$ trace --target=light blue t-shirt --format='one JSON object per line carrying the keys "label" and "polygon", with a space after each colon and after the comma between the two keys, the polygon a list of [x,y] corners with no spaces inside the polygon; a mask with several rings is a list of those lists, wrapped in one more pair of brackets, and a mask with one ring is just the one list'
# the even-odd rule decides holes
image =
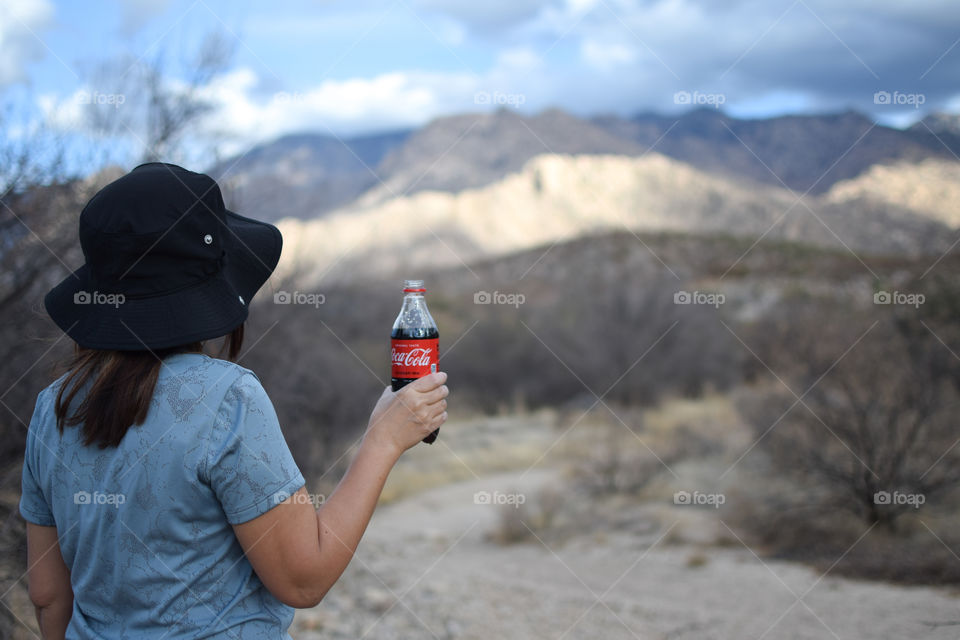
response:
{"label": "light blue t-shirt", "polygon": [[63,558],[71,573],[74,602],[67,638],[258,638],[286,638],[294,610],[275,599],[256,576],[230,526],[260,516],[305,484],[284,439],[273,407],[256,375],[238,365],[199,354],[176,354],[165,359],[145,423],[130,428],[116,449],[82,445],[80,427],[66,427],[62,437],[57,433],[54,404],[60,379],[40,393],[27,437],[20,509],[24,519],[42,526],[56,526]]}

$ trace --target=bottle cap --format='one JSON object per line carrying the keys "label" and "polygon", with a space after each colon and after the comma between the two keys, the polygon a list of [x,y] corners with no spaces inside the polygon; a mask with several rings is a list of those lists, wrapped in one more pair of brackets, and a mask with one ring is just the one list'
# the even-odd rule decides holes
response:
{"label": "bottle cap", "polygon": [[424,284],[424,280],[406,280],[405,279],[403,293],[413,292],[425,292]]}

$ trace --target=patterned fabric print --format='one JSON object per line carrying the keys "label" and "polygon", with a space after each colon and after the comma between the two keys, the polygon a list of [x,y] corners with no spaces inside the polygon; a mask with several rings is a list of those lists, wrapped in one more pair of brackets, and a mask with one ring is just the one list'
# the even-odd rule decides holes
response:
{"label": "patterned fabric print", "polygon": [[27,438],[20,509],[25,519],[41,526],[57,526],[63,558],[70,569],[75,601],[67,638],[285,638],[294,611],[276,600],[260,582],[238,544],[231,525],[251,521],[305,485],[283,437],[272,405],[255,374],[237,365],[198,354],[178,354],[165,360],[145,423],[131,428],[117,448],[83,447],[78,427],[68,427],[60,438],[55,425],[54,402],[62,378],[40,393]]}

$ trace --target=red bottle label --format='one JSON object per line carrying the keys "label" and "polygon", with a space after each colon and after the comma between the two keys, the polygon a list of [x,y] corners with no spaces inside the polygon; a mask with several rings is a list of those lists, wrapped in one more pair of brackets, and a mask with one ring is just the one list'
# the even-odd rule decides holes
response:
{"label": "red bottle label", "polygon": [[438,337],[428,339],[391,339],[392,355],[392,378],[403,379],[410,379],[423,377],[437,370],[438,360]]}

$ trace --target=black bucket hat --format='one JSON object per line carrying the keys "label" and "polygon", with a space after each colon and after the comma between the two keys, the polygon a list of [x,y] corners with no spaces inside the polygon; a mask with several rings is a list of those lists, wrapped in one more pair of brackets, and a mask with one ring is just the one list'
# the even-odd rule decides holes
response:
{"label": "black bucket hat", "polygon": [[281,253],[282,236],[275,226],[241,216],[226,209],[217,183],[208,176],[166,163],[150,163],[139,166],[102,189],[86,204],[79,218],[79,238],[86,263],[45,295],[45,308],[57,325],[82,347],[105,350],[139,350],[167,348],[218,337],[231,332],[247,319],[249,301],[274,271]]}

